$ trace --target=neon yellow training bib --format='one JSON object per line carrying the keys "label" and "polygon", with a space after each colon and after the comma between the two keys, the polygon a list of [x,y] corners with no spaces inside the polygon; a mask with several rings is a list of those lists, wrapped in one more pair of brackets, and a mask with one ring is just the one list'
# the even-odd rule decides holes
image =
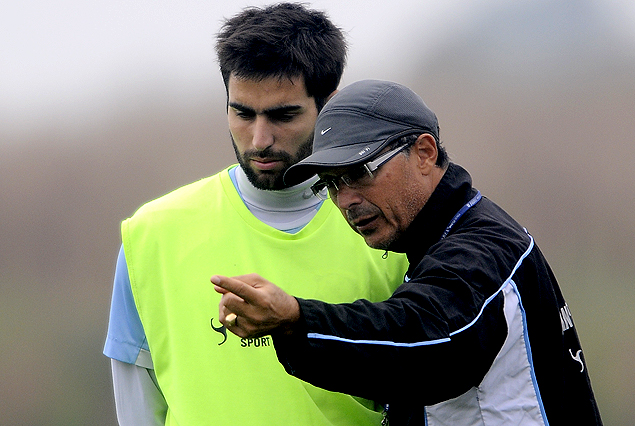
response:
{"label": "neon yellow training bib", "polygon": [[[378,425],[382,418],[370,402],[316,388],[287,374],[279,363],[270,336],[254,339],[242,339],[226,331],[218,321],[218,305],[220,298],[208,279],[215,274],[231,276],[255,272],[278,285],[292,295],[335,303],[350,302],[361,298],[377,301],[387,299],[402,281],[407,265],[405,256],[392,253],[387,259],[382,259],[383,252],[368,248],[361,237],[354,233],[331,202],[325,202],[312,221],[297,234],[289,234],[272,228],[256,219],[247,209],[234,188],[227,169],[220,173],[181,188],[145,205],[122,224],[122,236],[133,294],[148,341],[158,382],[169,407],[166,422],[167,426],[334,425]],[[367,371],[371,376],[379,371]]]}

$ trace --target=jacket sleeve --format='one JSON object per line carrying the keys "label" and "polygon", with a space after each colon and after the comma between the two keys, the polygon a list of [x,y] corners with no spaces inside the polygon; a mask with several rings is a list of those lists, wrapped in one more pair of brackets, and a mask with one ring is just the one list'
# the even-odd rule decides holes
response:
{"label": "jacket sleeve", "polygon": [[291,336],[274,336],[274,342],[279,359],[289,373],[318,387],[381,401],[410,398],[412,386],[417,386],[418,402],[432,404],[460,395],[480,382],[489,369],[506,338],[507,329],[503,311],[503,298],[498,292],[507,269],[494,266],[483,267],[493,261],[487,250],[477,253],[455,244],[446,244],[432,256],[426,256],[414,270],[410,281],[401,285],[388,300],[378,303],[361,300],[348,304],[328,304],[320,301],[299,299],[302,317],[297,328]]}

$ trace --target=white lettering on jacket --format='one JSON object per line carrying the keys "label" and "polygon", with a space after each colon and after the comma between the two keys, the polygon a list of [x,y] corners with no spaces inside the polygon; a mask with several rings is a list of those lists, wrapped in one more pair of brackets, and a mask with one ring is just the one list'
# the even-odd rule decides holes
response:
{"label": "white lettering on jacket", "polygon": [[562,329],[563,332],[573,327],[573,321],[572,316],[568,307],[569,306],[565,304],[560,310],[560,317],[561,321]]}

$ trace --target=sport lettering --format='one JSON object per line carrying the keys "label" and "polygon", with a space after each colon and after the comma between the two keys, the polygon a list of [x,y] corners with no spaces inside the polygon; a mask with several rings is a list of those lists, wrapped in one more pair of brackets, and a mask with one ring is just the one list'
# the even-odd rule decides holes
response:
{"label": "sport lettering", "polygon": [[262,347],[271,346],[271,340],[270,336],[264,336],[266,337],[252,338],[247,339],[243,338],[241,340],[241,347],[257,347],[255,348]]}

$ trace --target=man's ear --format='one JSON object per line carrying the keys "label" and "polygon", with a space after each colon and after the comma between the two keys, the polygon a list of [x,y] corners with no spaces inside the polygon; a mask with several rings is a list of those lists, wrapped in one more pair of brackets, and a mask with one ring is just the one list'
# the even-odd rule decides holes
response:
{"label": "man's ear", "polygon": [[336,89],[327,97],[326,102],[328,102],[337,92],[338,94],[338,91],[340,90]]}
{"label": "man's ear", "polygon": [[431,134],[425,133],[420,135],[414,145],[413,154],[418,156],[418,165],[423,175],[427,175],[433,171],[436,165],[438,154],[438,150],[435,138]]}

